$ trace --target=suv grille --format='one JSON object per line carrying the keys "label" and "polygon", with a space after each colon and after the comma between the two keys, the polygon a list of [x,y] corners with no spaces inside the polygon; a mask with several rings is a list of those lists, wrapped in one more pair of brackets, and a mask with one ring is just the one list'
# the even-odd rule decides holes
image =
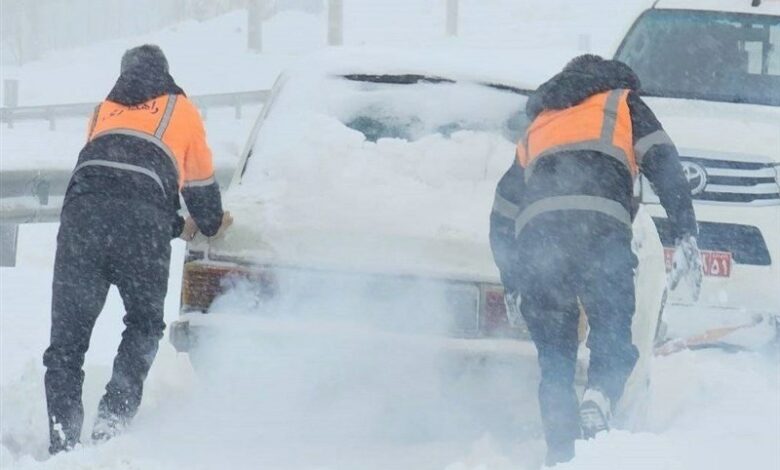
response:
{"label": "suv grille", "polygon": [[688,156],[683,153],[681,159],[691,190],[693,200],[705,201],[739,203],[780,203],[780,184],[777,180],[774,168],[771,164],[758,162],[745,162],[728,160],[700,158]]}

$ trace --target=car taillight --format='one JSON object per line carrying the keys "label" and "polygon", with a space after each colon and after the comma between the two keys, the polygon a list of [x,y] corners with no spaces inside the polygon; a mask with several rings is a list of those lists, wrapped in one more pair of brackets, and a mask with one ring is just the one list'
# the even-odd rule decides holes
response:
{"label": "car taillight", "polygon": [[241,281],[246,281],[255,286],[260,294],[265,297],[271,296],[275,290],[275,279],[270,271],[250,269],[242,266],[224,266],[195,261],[184,264],[181,294],[181,308],[182,312],[193,311],[206,312],[216,297]]}
{"label": "car taillight", "polygon": [[504,298],[504,290],[501,285],[493,284],[481,284],[480,325],[480,333],[482,336],[495,337],[509,337],[526,339],[530,336],[522,318],[515,318],[511,324],[508,318]]}

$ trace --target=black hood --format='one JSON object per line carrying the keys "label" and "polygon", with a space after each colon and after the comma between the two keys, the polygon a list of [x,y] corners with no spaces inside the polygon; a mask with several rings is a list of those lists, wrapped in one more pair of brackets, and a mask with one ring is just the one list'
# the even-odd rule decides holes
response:
{"label": "black hood", "polygon": [[562,71],[543,84],[530,96],[526,106],[526,115],[532,120],[545,110],[551,109],[555,110],[568,108],[578,104],[593,95],[615,89],[626,89],[637,91],[640,87],[640,80],[630,67],[622,62],[614,60],[604,60],[597,56],[588,55],[575,58]]}
{"label": "black hood", "polygon": [[170,94],[176,94],[185,95],[184,91],[177,85],[169,73],[161,70],[157,70],[151,71],[142,67],[136,67],[125,71],[121,74],[114,86],[107,97],[108,100],[127,106],[132,106],[140,104],[160,96]]}

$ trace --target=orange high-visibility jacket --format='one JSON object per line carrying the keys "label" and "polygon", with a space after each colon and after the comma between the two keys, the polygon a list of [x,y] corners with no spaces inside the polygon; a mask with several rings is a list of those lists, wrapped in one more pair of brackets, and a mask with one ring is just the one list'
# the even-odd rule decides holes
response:
{"label": "orange high-visibility jacket", "polygon": [[[141,138],[158,146],[170,159],[177,173],[179,188],[208,185],[214,183],[214,171],[211,152],[206,142],[204,126],[197,108],[188,98],[182,95],[169,94],[154,98],[138,105],[128,106],[106,100],[97,107],[90,124],[88,142],[106,135],[126,135]],[[139,167],[138,171],[149,173],[148,169]],[[133,170],[132,165],[124,165],[125,169]],[[106,166],[112,166],[111,162],[105,162]]]}
{"label": "orange high-visibility jacket", "polygon": [[527,130],[525,138],[518,144],[516,155],[518,164],[525,169],[526,179],[530,177],[537,162],[545,156],[561,152],[583,150],[600,152],[616,159],[625,165],[632,177],[636,177],[639,172],[634,149],[632,123],[627,99],[629,90],[613,90],[594,95],[575,106],[559,110],[545,110],[536,117]]}

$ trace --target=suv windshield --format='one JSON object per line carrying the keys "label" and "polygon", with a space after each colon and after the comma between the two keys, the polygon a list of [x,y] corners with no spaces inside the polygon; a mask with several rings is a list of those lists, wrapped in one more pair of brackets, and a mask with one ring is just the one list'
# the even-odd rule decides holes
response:
{"label": "suv windshield", "polygon": [[645,95],[780,106],[780,16],[661,9],[648,11],[639,18],[620,47],[616,58],[630,65],[640,77]]}

